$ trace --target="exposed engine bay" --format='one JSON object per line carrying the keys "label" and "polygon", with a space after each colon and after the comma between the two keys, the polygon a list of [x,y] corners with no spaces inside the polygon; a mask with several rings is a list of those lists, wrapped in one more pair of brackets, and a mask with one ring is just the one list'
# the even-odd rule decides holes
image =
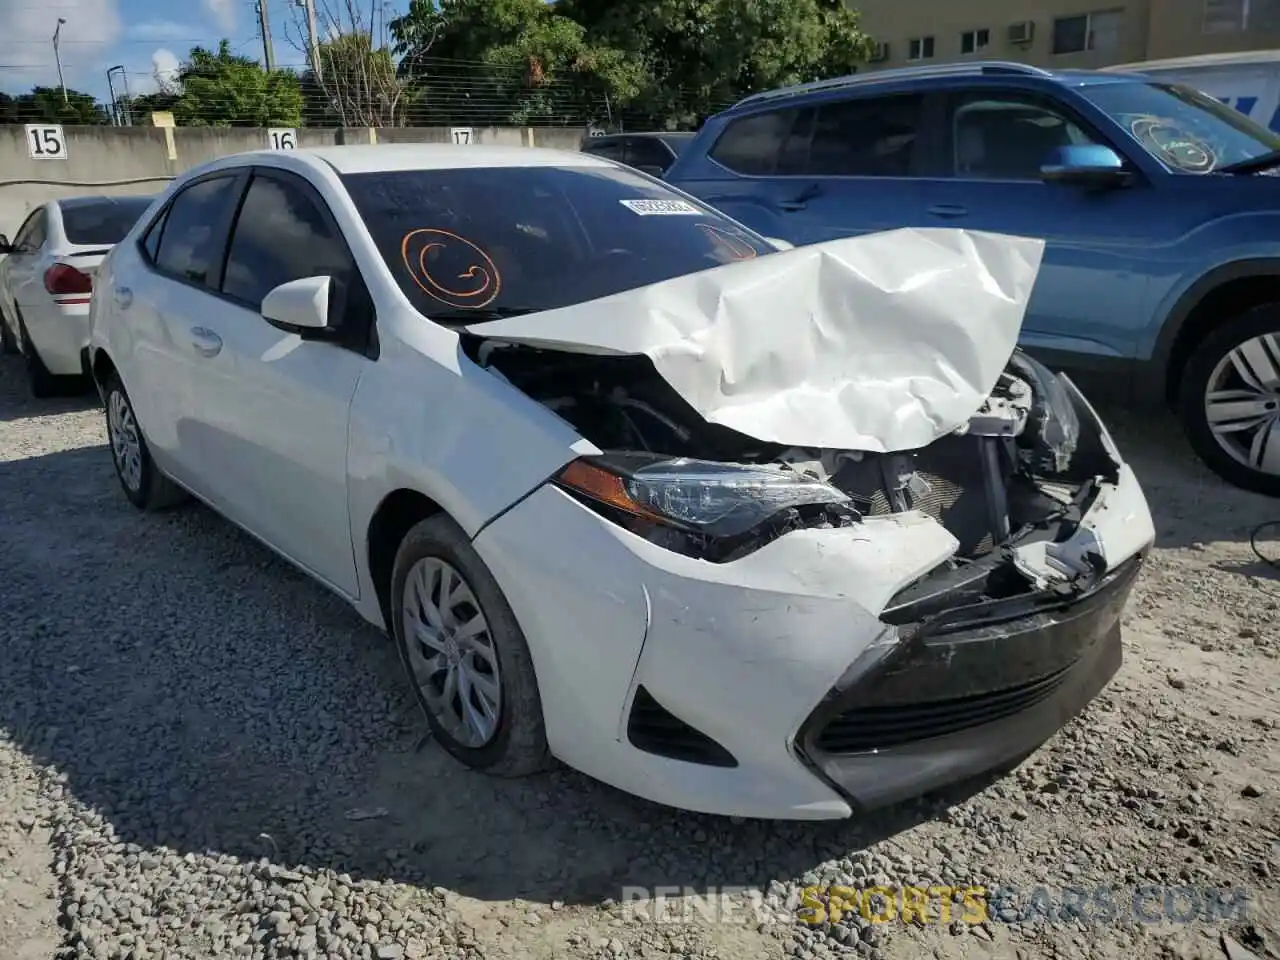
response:
{"label": "exposed engine bay", "polygon": [[558,414],[582,435],[623,465],[700,464],[703,473],[716,466],[753,468],[751,476],[766,483],[771,476],[840,492],[837,496],[797,498],[760,512],[754,523],[721,533],[621,522],[665,547],[716,562],[731,561],[796,528],[851,526],[865,518],[918,510],[938,521],[960,542],[952,567],[963,567],[1000,552],[1001,547],[1031,538],[1061,541],[1071,536],[1099,481],[1115,480],[1117,467],[1104,448],[1092,417],[1082,413],[1057,376],[1025,354],[1015,351],[989,398],[964,426],[919,450],[890,453],[796,448],[763,443],[734,430],[705,420],[658,375],[651,361],[645,356],[593,356],[464,337],[471,358]]}

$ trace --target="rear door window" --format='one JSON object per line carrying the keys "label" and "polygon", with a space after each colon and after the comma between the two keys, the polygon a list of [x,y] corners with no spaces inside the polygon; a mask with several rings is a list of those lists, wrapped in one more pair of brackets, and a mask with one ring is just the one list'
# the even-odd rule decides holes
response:
{"label": "rear door window", "polygon": [[825,103],[818,107],[808,159],[807,174],[814,176],[906,177],[912,174],[916,143],[921,127],[924,98],[918,94],[887,97],[857,99]]}
{"label": "rear door window", "polygon": [[34,252],[42,247],[46,239],[47,233],[47,213],[43,205],[29,216],[28,220],[20,228],[13,242],[14,248],[24,253]]}

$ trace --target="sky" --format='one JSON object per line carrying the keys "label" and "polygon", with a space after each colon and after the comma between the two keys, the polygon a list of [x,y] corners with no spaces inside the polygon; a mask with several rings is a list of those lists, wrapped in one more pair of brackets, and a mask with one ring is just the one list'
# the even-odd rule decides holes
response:
{"label": "sky", "polygon": [[[221,38],[228,38],[235,53],[261,59],[263,54],[254,0],[0,0],[0,90],[10,93],[27,92],[34,84],[56,86],[58,82],[52,39],[59,16],[67,21],[61,28],[59,46],[66,86],[109,100],[106,72],[116,65],[124,65],[130,94],[150,92],[157,88],[157,77],[173,77],[192,46],[215,47]],[[294,0],[266,0],[277,66],[299,66],[305,62],[300,30],[302,10]],[[408,5],[399,1],[388,6],[394,8]]]}

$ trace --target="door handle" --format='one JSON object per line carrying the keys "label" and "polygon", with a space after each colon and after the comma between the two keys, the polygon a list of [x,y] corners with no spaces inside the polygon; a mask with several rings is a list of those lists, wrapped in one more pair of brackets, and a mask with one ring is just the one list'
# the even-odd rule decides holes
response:
{"label": "door handle", "polygon": [[966,216],[968,212],[966,207],[956,204],[939,204],[928,207],[927,212],[935,216],[952,218]]}
{"label": "door handle", "polygon": [[122,308],[127,308],[132,304],[133,298],[132,290],[127,287],[116,287],[113,291],[113,296],[116,304]]}
{"label": "door handle", "polygon": [[779,201],[776,205],[783,211],[798,211],[804,209],[807,205],[808,201],[818,196],[822,192],[818,184],[810,184],[797,195],[791,199]]}
{"label": "door handle", "polygon": [[197,353],[204,357],[211,358],[215,356],[222,350],[223,340],[213,331],[201,326],[191,327],[192,344]]}

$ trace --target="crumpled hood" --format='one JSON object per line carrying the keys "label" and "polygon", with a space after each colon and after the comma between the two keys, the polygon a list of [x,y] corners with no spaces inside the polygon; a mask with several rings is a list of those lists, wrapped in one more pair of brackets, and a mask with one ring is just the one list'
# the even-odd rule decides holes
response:
{"label": "crumpled hood", "polygon": [[496,340],[580,353],[648,356],[663,379],[703,417],[762,441],[798,446],[888,452],[921,448],[966,423],[992,390],[1015,346],[1045,246],[1042,240],[951,229],[902,229],[801,247],[718,267],[564,308],[470,325],[468,332]]}

